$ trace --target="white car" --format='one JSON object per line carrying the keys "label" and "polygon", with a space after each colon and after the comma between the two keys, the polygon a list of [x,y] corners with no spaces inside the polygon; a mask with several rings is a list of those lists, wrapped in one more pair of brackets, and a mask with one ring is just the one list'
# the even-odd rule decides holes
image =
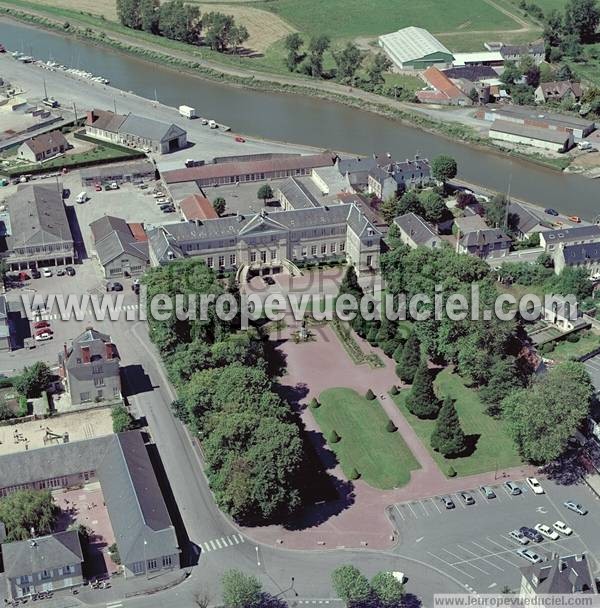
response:
{"label": "white car", "polygon": [[559,536],[557,532],[545,524],[536,524],[535,528],[540,534],[551,540],[558,540]]}
{"label": "white car", "polygon": [[522,534],[523,533],[516,529],[509,532],[509,536],[510,536],[515,540],[521,544],[524,545],[528,544],[529,540],[529,539]]}
{"label": "white car", "polygon": [[44,333],[37,334],[34,339],[37,341],[44,341],[51,340],[54,336],[50,333],[42,332]]}
{"label": "white car", "polygon": [[566,536],[572,535],[573,531],[565,522],[561,521],[558,521],[553,524],[553,528],[557,531]]}
{"label": "white car", "polygon": [[530,562],[534,564],[540,563],[544,560],[540,556],[533,551],[529,549],[521,549],[517,551],[518,556],[519,555]]}
{"label": "white car", "polygon": [[525,479],[527,480],[526,481],[529,486],[535,494],[543,494],[545,493],[541,485],[537,479],[533,477],[529,477]]}
{"label": "white car", "polygon": [[43,276],[47,278],[49,278],[53,276],[52,270],[48,268],[44,268],[42,272]]}

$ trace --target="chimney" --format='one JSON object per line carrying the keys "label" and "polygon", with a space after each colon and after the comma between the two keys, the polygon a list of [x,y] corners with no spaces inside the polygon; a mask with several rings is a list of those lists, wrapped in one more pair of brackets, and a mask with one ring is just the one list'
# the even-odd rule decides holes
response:
{"label": "chimney", "polygon": [[87,364],[90,363],[91,359],[90,347],[88,346],[82,346],[81,348],[82,356],[82,360],[83,364]]}
{"label": "chimney", "polygon": [[64,361],[66,361],[68,356],[68,351],[66,342],[64,343],[63,344],[63,349]]}
{"label": "chimney", "polygon": [[107,342],[106,344],[105,342],[106,360],[110,360],[114,358],[114,352],[113,345],[111,342]]}
{"label": "chimney", "polygon": [[95,115],[93,110],[88,110],[86,114],[86,124],[92,124],[96,118],[96,115]]}

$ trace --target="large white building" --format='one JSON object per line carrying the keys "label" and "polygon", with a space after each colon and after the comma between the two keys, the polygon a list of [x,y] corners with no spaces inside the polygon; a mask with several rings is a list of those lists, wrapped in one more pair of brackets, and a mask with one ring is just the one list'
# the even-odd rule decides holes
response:
{"label": "large white building", "polygon": [[428,31],[422,28],[411,26],[389,34],[381,35],[377,41],[398,69],[404,69],[421,70],[433,65],[445,67],[449,67],[454,59],[452,53]]}

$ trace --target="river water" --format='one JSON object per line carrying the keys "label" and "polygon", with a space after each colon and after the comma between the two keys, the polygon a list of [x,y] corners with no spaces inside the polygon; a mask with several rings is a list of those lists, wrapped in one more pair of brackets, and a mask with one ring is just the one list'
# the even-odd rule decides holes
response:
{"label": "river water", "polygon": [[42,60],[52,59],[63,64],[83,69],[110,79],[111,85],[150,98],[157,96],[158,101],[171,106],[186,104],[196,107],[204,115],[231,126],[237,132],[260,137],[358,153],[389,152],[399,158],[411,158],[416,153],[430,158],[443,153],[452,155],[459,164],[459,178],[505,193],[510,185],[511,196],[554,208],[566,213],[576,214],[591,220],[600,212],[600,183],[580,176],[563,174],[526,161],[510,159],[490,151],[481,150],[403,125],[396,121],[334,103],[308,97],[255,91],[207,81],[117,52],[53,33],[0,21],[0,40],[9,50],[20,50]]}

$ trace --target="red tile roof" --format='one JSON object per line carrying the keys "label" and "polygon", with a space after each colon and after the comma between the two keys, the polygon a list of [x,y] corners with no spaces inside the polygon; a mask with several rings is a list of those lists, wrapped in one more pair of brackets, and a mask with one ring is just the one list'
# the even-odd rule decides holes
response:
{"label": "red tile roof", "polygon": [[183,216],[187,221],[211,219],[216,219],[219,217],[210,201],[202,195],[194,194],[180,201],[180,206]]}
{"label": "red tile roof", "polygon": [[266,160],[233,162],[227,162],[167,171],[162,174],[166,183],[174,183],[241,175],[300,169],[307,169],[332,165],[336,157],[331,153],[316,155],[310,155],[276,158]]}
{"label": "red tile roof", "polygon": [[133,236],[136,241],[147,241],[147,235],[145,231],[142,223],[128,223],[128,226]]}
{"label": "red tile roof", "polygon": [[450,99],[465,96],[463,92],[444,74],[438,69],[432,66],[426,69],[423,74],[423,78],[437,91]]}

